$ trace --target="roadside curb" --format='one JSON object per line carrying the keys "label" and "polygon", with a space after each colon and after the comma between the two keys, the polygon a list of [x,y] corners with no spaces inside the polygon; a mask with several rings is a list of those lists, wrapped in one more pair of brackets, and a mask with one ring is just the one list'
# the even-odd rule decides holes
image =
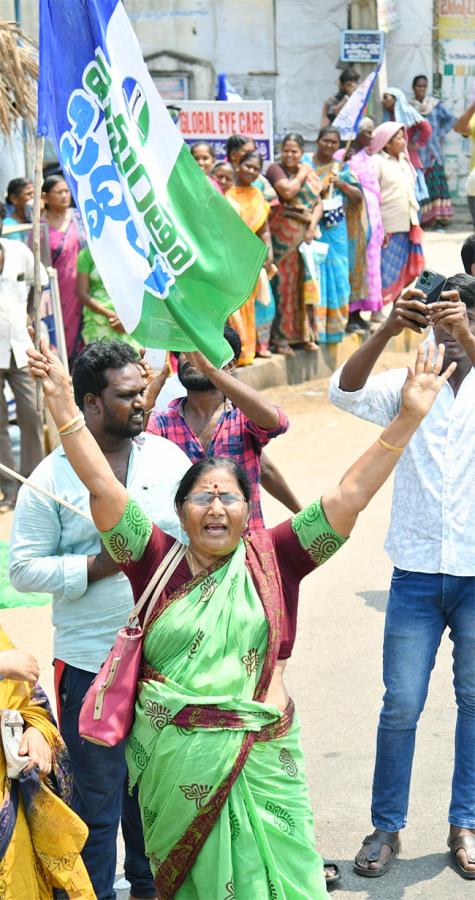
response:
{"label": "roadside curb", "polygon": [[[340,343],[332,345],[320,346],[317,351],[309,352],[302,350],[296,350],[294,356],[290,357],[277,354],[268,359],[256,359],[251,366],[241,367],[236,371],[237,378],[244,383],[258,390],[277,387],[281,385],[296,385],[310,380],[328,378],[337,369],[363,344],[365,337],[356,333],[345,336]],[[406,328],[401,334],[389,341],[386,350],[403,353],[413,351],[425,336],[418,335]]]}

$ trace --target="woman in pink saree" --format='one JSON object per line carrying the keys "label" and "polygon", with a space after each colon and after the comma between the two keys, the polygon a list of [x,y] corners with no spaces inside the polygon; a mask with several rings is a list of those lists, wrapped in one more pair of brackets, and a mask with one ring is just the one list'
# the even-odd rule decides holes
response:
{"label": "woman in pink saree", "polygon": [[68,359],[70,367],[83,345],[81,333],[82,325],[82,306],[77,293],[77,259],[79,251],[85,243],[85,236],[80,216],[77,210],[71,208],[71,194],[63,177],[59,175],[50,175],[43,183],[43,199],[45,206],[43,217],[49,227],[49,243],[51,255],[51,263],[57,272],[66,343]]}
{"label": "woman in pink saree", "polygon": [[366,271],[367,291],[366,296],[350,301],[349,321],[346,329],[348,333],[368,329],[369,323],[361,317],[361,311],[369,311],[375,315],[383,308],[381,274],[381,249],[384,238],[384,229],[381,211],[381,196],[376,165],[374,160],[367,152],[372,140],[374,124],[370,117],[362,117],[358,127],[358,134],[346,153],[341,149],[334,157],[340,161],[345,157],[350,170],[357,180],[363,191],[370,228],[370,236],[366,248]]}

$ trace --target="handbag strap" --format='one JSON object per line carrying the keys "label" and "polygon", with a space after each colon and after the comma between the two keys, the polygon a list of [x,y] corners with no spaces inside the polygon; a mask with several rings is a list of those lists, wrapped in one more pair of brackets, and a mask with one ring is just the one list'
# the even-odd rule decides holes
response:
{"label": "handbag strap", "polygon": [[160,580],[157,585],[151,597],[143,623],[143,629],[145,629],[159,597],[181,560],[184,556],[187,549],[185,545],[180,545],[180,548]]}
{"label": "handbag strap", "polygon": [[186,552],[186,546],[176,540],[157,568],[152,577],[146,586],[129,617],[129,623],[138,618],[147,601],[150,600],[149,607],[145,618],[144,625],[148,619],[156,599],[167,583]]}

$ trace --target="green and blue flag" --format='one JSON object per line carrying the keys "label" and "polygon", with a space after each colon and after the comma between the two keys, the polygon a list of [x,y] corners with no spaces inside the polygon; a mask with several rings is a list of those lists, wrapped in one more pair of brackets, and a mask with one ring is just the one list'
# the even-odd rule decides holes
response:
{"label": "green and blue flag", "polygon": [[154,85],[144,61],[138,41],[120,0],[40,0],[40,64],[38,133],[52,139],[70,187],[83,218],[92,255],[117,312],[128,333],[145,346],[178,350],[199,349],[217,366],[231,359],[230,345],[223,339],[223,326],[228,316],[242,305],[253,290],[267,250],[203,174],[191,156]]}

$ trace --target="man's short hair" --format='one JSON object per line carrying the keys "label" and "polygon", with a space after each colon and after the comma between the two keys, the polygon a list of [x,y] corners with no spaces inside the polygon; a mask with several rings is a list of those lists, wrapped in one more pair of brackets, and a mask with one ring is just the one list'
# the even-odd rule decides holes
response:
{"label": "man's short hair", "polygon": [[88,393],[98,396],[108,384],[106,373],[106,369],[120,369],[131,363],[138,363],[140,357],[128,342],[105,339],[89,343],[76,358],[72,372],[72,379],[75,398],[77,404],[82,411],[84,407],[84,397]]}
{"label": "man's short hair", "polygon": [[461,251],[461,256],[465,272],[470,275],[472,274],[472,265],[475,264],[475,233],[473,233],[467,237],[462,246]]}
{"label": "man's short hair", "polygon": [[446,282],[444,290],[457,290],[461,299],[469,309],[475,308],[475,277],[465,273],[459,273],[448,278]]}
{"label": "man's short hair", "polygon": [[[231,346],[233,353],[235,362],[238,361],[241,354],[242,345],[241,340],[237,332],[230,326],[227,323],[224,328],[224,336]],[[177,360],[182,351],[171,351],[171,353]]]}
{"label": "man's short hair", "polygon": [[228,342],[230,344],[233,351],[234,361],[237,362],[241,354],[242,345],[241,340],[238,333],[230,326],[227,323],[224,328],[224,337]]}

